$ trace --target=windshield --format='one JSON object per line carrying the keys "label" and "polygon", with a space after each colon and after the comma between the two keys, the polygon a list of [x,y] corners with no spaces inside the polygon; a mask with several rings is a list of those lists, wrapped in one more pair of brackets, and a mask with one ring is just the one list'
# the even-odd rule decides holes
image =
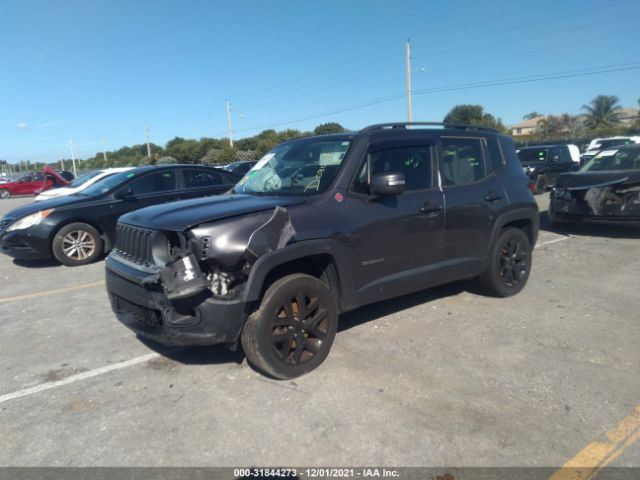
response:
{"label": "windshield", "polygon": [[615,139],[601,140],[598,144],[598,148],[603,149],[609,148],[613,146],[622,145],[632,144],[634,143],[631,139],[625,138],[621,139]]}
{"label": "windshield", "polygon": [[98,171],[94,171],[86,173],[82,175],[77,178],[72,182],[69,185],[69,187],[74,188],[76,188],[82,185],[88,181],[101,173],[101,170],[96,170]]}
{"label": "windshield", "polygon": [[521,163],[528,162],[537,162],[535,161],[545,162],[548,154],[549,148],[526,148],[518,151],[518,156],[521,162]]}
{"label": "windshield", "polygon": [[640,146],[633,148],[626,148],[618,150],[604,150],[598,154],[582,167],[581,171],[616,171],[635,170],[640,169]]}
{"label": "windshield", "polygon": [[336,175],[350,144],[350,140],[342,140],[314,138],[285,144],[278,146],[265,155],[239,182],[233,190],[237,193],[286,195],[303,195],[323,192],[329,187]]}
{"label": "windshield", "polygon": [[78,195],[89,196],[95,196],[103,194],[111,190],[127,180],[137,175],[136,170],[132,170],[119,173],[102,178],[78,194]]}

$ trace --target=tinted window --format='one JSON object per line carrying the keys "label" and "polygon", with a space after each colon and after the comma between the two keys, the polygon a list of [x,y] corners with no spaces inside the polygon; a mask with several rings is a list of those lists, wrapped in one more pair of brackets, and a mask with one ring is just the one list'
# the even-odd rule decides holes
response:
{"label": "tinted window", "polygon": [[354,181],[352,191],[363,194],[369,194],[369,178],[374,175],[386,173],[403,173],[405,177],[405,191],[411,191],[427,189],[431,186],[431,148],[427,146],[417,147],[399,147],[373,151],[368,154],[368,160],[364,161]]}
{"label": "tinted window", "polygon": [[520,149],[517,154],[521,162],[534,162],[536,161],[545,162],[549,153],[549,149],[545,147],[539,148],[531,147],[533,148],[528,148]]}
{"label": "tinted window", "polygon": [[474,182],[484,178],[486,174],[482,150],[481,139],[451,138],[442,138],[442,152],[443,156],[441,165],[443,185],[456,185]]}
{"label": "tinted window", "polygon": [[37,174],[33,176],[32,181],[45,181],[45,175],[43,174]]}
{"label": "tinted window", "polygon": [[487,138],[487,144],[490,161],[494,171],[498,170],[504,165],[501,152],[496,139],[494,138]]}
{"label": "tinted window", "polygon": [[237,174],[242,175],[246,174],[253,166],[257,162],[248,162],[239,165],[230,171]]}
{"label": "tinted window", "polygon": [[219,173],[205,170],[197,170],[184,170],[185,188],[194,188],[220,185],[224,183],[222,177]]}
{"label": "tinted window", "polygon": [[158,172],[147,175],[131,183],[129,187],[135,195],[167,191],[175,189],[175,171],[165,171],[163,172]]}

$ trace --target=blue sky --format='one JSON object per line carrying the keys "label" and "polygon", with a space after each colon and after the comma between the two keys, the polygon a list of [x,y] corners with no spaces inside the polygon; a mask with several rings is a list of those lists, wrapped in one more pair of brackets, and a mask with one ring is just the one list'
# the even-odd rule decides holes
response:
{"label": "blue sky", "polygon": [[[235,137],[250,136],[266,128],[307,130],[331,120],[353,129],[377,122],[406,120],[404,48],[407,37],[412,40],[413,120],[441,120],[450,108],[459,103],[478,103],[510,125],[532,110],[544,113],[576,113],[597,94],[616,94],[624,107],[637,107],[640,85],[640,57],[640,0],[542,0],[538,1],[416,0],[236,1],[0,0],[0,160],[54,161],[69,156],[69,139],[76,144],[76,155],[86,158],[107,147],[108,151],[145,141],[144,124],[148,123],[152,142],[162,145],[175,136],[191,138],[226,136],[225,98],[230,98]],[[598,71],[614,65],[627,70],[568,78],[478,88],[448,89],[452,87],[544,74]]]}

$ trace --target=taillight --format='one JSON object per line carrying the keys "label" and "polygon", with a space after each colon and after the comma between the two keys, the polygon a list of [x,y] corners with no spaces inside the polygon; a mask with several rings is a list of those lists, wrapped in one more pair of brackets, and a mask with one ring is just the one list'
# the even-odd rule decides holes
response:
{"label": "taillight", "polygon": [[535,194],[535,182],[534,182],[531,180],[529,180],[528,185],[528,187],[531,192],[531,193]]}

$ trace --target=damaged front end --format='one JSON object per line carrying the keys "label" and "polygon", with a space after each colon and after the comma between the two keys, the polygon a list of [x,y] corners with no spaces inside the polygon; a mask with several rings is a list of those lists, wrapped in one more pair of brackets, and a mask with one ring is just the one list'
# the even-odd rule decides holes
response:
{"label": "damaged front end", "polygon": [[556,217],[574,220],[588,220],[622,222],[640,222],[640,172],[626,172],[610,173],[600,172],[596,174],[568,174],[559,177],[550,197],[550,209]]}
{"label": "damaged front end", "polygon": [[279,205],[273,209],[201,224],[181,232],[156,231],[122,223],[118,224],[118,234],[115,247],[107,259],[107,287],[113,309],[119,320],[138,334],[166,344],[183,345],[225,343],[233,344],[237,341],[248,312],[248,306],[243,303],[243,293],[251,270],[256,260],[267,253],[284,247],[296,235],[287,210]]}

